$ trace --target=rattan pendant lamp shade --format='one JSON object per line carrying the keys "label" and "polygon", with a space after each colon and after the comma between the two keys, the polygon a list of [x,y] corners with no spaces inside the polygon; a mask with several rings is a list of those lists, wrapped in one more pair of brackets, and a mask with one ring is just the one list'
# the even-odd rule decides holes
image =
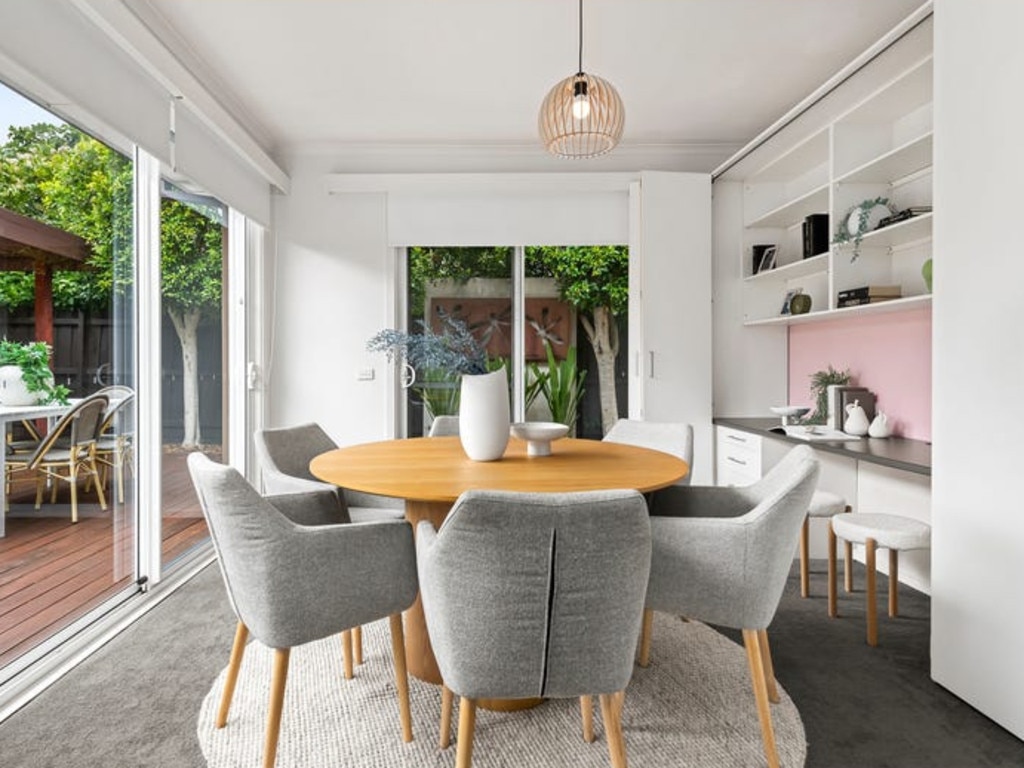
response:
{"label": "rattan pendant lamp shade", "polygon": [[541,106],[538,123],[540,135],[546,149],[557,156],[568,158],[589,158],[605,154],[615,147],[621,138],[624,126],[624,110],[621,98],[611,84],[602,78],[582,72],[583,21],[582,12],[583,0],[579,0],[579,67],[577,73],[557,83],[548,93]]}

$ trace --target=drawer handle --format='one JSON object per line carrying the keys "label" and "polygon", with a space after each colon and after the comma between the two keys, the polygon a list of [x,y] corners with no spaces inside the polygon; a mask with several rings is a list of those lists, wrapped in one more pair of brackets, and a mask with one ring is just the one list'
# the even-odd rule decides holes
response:
{"label": "drawer handle", "polygon": [[734,463],[739,465],[746,466],[747,462],[744,461],[731,456],[726,456],[727,460]]}
{"label": "drawer handle", "polygon": [[727,434],[726,437],[731,440],[736,442],[745,443],[749,442],[747,438],[731,434]]}

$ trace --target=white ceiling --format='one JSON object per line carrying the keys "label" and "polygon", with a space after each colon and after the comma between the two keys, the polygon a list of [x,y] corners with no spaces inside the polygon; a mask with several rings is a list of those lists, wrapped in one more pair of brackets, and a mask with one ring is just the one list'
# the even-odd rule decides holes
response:
{"label": "white ceiling", "polygon": [[[134,0],[128,5],[272,155],[343,146],[537,147],[537,110],[548,88],[577,69],[577,0]],[[743,145],[921,5],[920,0],[586,0],[583,69],[608,79],[618,88],[627,110],[623,146]]]}

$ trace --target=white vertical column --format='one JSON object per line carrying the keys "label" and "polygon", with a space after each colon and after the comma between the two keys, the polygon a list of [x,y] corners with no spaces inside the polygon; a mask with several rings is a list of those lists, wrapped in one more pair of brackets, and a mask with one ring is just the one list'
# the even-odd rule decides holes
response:
{"label": "white vertical column", "polygon": [[138,529],[138,576],[147,578],[152,585],[161,580],[162,447],[161,346],[160,206],[160,162],[140,148],[135,149],[134,219],[135,265],[134,301],[138,344],[135,377],[137,388],[137,423],[136,450]]}
{"label": "white vertical column", "polygon": [[247,412],[248,393],[247,348],[248,324],[247,320],[246,289],[248,284],[247,255],[247,236],[246,217],[234,208],[229,208],[228,215],[227,283],[223,290],[223,299],[227,304],[227,338],[225,384],[227,397],[227,462],[242,474],[247,477],[249,435]]}

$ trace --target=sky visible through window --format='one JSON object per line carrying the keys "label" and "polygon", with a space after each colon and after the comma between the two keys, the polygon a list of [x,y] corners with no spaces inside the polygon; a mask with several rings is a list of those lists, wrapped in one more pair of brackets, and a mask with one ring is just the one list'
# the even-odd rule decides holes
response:
{"label": "sky visible through window", "polygon": [[8,128],[12,126],[25,126],[40,123],[63,124],[61,120],[11,89],[0,83],[0,131],[2,135],[0,141],[6,140]]}

